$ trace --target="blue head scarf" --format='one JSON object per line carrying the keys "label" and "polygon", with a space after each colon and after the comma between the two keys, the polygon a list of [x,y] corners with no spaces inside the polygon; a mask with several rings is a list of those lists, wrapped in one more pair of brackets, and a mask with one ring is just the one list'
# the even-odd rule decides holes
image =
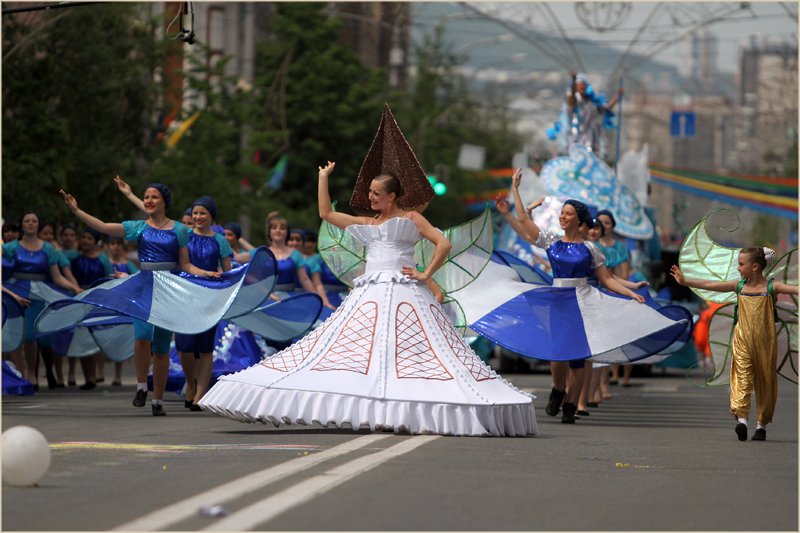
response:
{"label": "blue head scarf", "polygon": [[237,239],[241,238],[242,232],[241,228],[239,224],[234,222],[228,222],[222,227],[226,230],[230,230],[236,235]]}
{"label": "blue head scarf", "polygon": [[76,227],[72,224],[66,224],[61,227],[59,234],[59,236],[63,236],[64,231],[68,229],[72,229],[77,235],[77,232]]}
{"label": "blue head scarf", "polygon": [[153,188],[159,191],[165,203],[165,208],[169,208],[172,202],[170,189],[164,185],[159,183],[152,183],[145,187],[145,193],[148,188]]}
{"label": "blue head scarf", "polygon": [[564,205],[571,205],[576,211],[580,224],[587,224],[590,228],[592,225],[592,221],[593,219],[586,204],[577,200],[569,199],[564,202]]}
{"label": "blue head scarf", "polygon": [[191,207],[193,208],[196,206],[201,206],[208,210],[213,220],[217,218],[217,208],[215,200],[210,196],[203,196],[195,200]]}
{"label": "blue head scarf", "polygon": [[592,218],[592,225],[591,223],[590,228],[599,228],[601,231],[601,237],[605,237],[605,227],[603,223],[596,218]]}
{"label": "blue head scarf", "polygon": [[187,217],[185,216],[191,217],[192,215],[192,207],[190,207],[185,210],[182,216]]}
{"label": "blue head scarf", "polygon": [[91,235],[95,240],[96,244],[100,242],[102,238],[102,233],[93,228],[89,227],[87,227],[83,232],[83,233],[87,233]]}
{"label": "blue head scarf", "polygon": [[612,227],[616,227],[616,222],[614,217],[612,213],[608,210],[603,209],[605,210],[602,210],[598,211],[596,216],[599,218],[599,216],[604,215],[608,216],[610,218],[612,225]]}

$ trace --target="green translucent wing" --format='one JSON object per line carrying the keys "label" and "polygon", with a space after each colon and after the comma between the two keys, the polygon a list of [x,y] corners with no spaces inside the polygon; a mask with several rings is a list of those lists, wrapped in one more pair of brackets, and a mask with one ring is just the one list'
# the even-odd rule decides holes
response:
{"label": "green translucent wing", "polygon": [[707,385],[727,385],[730,380],[730,364],[733,340],[733,317],[735,304],[730,303],[717,309],[713,314],[709,323],[708,342],[714,367],[712,375],[707,381]]}
{"label": "green translucent wing", "polygon": [[[353,280],[364,273],[366,261],[366,247],[347,232],[332,225],[323,220],[319,230],[318,243],[318,249],[323,259],[334,274],[344,283],[352,288]],[[335,201],[332,206],[335,210]]]}
{"label": "green translucent wing", "polygon": [[[679,264],[686,279],[699,279],[722,282],[741,279],[737,270],[738,262],[738,254],[742,248],[727,248],[716,243],[708,234],[706,225],[709,218],[715,213],[722,211],[729,211],[737,217],[737,226],[733,230],[719,229],[732,233],[739,227],[738,216],[731,210],[723,208],[712,212],[693,227],[686,236],[680,251]],[[693,288],[691,290],[704,299],[716,303],[736,302],[736,292],[725,293]]]}
{"label": "green translucent wing", "polygon": [[458,333],[463,337],[467,330],[468,326],[464,312],[457,300],[445,296],[442,307],[446,315]]}
{"label": "green translucent wing", "polygon": [[[456,291],[470,284],[482,271],[491,258],[493,246],[493,234],[491,220],[491,212],[488,206],[479,217],[464,224],[448,229],[443,232],[452,245],[451,249],[445,261],[433,276],[433,279],[445,294]],[[435,246],[428,239],[424,239],[415,246],[415,260],[420,268],[425,269],[434,256]]]}
{"label": "green translucent wing", "polygon": [[[777,333],[778,337],[778,374],[797,385],[798,381],[798,295],[793,295],[780,294],[776,304],[778,315]],[[798,282],[798,249],[795,248],[783,255],[765,271],[764,276],[777,282],[796,286]]]}
{"label": "green translucent wing", "polygon": [[[781,256],[773,265],[769,265],[764,272],[764,277],[768,279],[774,279],[774,281],[790,285],[798,285],[798,249],[795,248]],[[795,295],[791,295],[795,302],[797,303]]]}
{"label": "green translucent wing", "polygon": [[795,384],[798,383],[798,319],[797,307],[795,303],[793,312],[788,310],[791,304],[779,300],[778,305],[778,321],[777,328],[778,340],[778,374]]}
{"label": "green translucent wing", "polygon": [[[707,385],[724,385],[729,384],[734,329],[733,324],[733,314],[734,304],[727,304],[716,310],[710,319],[708,340],[714,366],[713,374],[707,381]],[[786,295],[782,295],[778,303],[778,320],[776,324],[777,340],[777,373],[794,384],[798,384],[798,320],[797,307],[791,299],[782,299]]]}

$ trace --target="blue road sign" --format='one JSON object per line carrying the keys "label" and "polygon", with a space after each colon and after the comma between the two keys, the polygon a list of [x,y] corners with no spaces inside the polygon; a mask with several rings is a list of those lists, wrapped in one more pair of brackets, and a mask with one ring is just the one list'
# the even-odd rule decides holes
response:
{"label": "blue road sign", "polygon": [[670,134],[674,137],[694,137],[696,134],[696,116],[694,112],[680,111],[672,111],[670,123]]}

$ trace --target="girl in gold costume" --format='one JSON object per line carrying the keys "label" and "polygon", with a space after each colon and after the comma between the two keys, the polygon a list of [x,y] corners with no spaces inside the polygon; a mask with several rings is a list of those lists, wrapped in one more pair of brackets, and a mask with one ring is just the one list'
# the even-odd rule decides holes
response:
{"label": "girl in gold costume", "polygon": [[688,287],[719,292],[736,292],[738,300],[732,351],[730,384],[731,390],[731,412],[737,420],[735,431],[740,441],[747,440],[747,420],[750,410],[750,395],[755,390],[758,426],[751,440],[766,440],[765,426],[772,421],[777,398],[777,338],[775,324],[775,300],[777,294],[798,294],[798,287],[766,280],[762,274],[768,263],[776,260],[775,251],[769,248],[749,247],[741,250],[738,259],[738,268],[741,279],[721,282],[685,279],[678,266],[673,266],[671,273],[678,283]]}

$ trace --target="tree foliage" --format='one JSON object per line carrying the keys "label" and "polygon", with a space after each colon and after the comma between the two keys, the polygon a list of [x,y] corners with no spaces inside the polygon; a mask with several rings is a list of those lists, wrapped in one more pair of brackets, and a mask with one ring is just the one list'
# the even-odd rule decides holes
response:
{"label": "tree foliage", "polygon": [[[218,223],[237,219],[242,212],[251,216],[251,242],[264,244],[263,221],[267,213],[277,209],[296,227],[318,227],[317,198],[317,168],[330,160],[338,163],[330,181],[331,196],[345,212],[356,177],[377,131],[384,102],[389,102],[394,115],[425,170],[430,174],[437,164],[450,167],[448,193],[435,199],[424,214],[441,229],[464,222],[472,216],[460,203],[461,194],[481,188],[481,180],[456,166],[463,142],[486,147],[486,167],[507,166],[522,143],[500,97],[490,102],[473,94],[457,69],[462,59],[453,55],[441,31],[414,49],[417,67],[407,86],[388,93],[383,70],[366,67],[349,45],[339,42],[342,21],[323,12],[324,3],[276,3],[271,25],[274,37],[257,44],[255,81],[251,87],[223,74],[225,60],[214,64],[200,42],[191,48],[190,67],[183,73],[188,88],[179,121],[199,112],[199,118],[172,149],[154,139],[159,128],[152,118],[172,112],[163,102],[164,87],[153,74],[160,70],[169,43],[155,38],[152,24],[138,22],[136,4],[114,4],[78,7],[3,61],[3,208],[10,216],[33,207],[47,218],[72,219],[56,192],[62,187],[73,193],[83,208],[104,220],[129,219],[132,211],[111,180],[120,173],[139,195],[148,182],[161,182],[171,187],[174,205],[167,214],[176,218],[200,195],[211,195],[218,201]],[[285,179],[276,190],[265,187],[269,172],[284,154],[289,159]],[[34,28],[6,26],[4,55]]]}
{"label": "tree foliage", "polygon": [[29,209],[37,209],[44,218],[66,221],[72,217],[57,192],[63,187],[98,217],[116,220],[127,207],[120,204],[113,178],[117,173],[131,173],[136,159],[146,158],[147,146],[144,142],[158,88],[152,82],[152,75],[161,57],[160,48],[154,37],[154,25],[140,22],[140,8],[135,4],[115,3],[71,8],[68,12],[44,15],[44,23],[56,16],[61,17],[7,56],[18,43],[37,28],[22,25],[16,19],[5,20],[3,48],[3,112],[2,133],[3,211],[5,217],[12,218]]}

